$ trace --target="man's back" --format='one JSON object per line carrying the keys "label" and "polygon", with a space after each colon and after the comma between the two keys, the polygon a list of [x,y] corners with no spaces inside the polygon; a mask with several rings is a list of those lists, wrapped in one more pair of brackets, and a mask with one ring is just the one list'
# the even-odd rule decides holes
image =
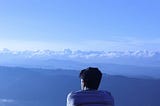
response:
{"label": "man's back", "polygon": [[114,106],[114,101],[112,96],[109,92],[105,91],[89,90],[81,90],[83,91],[70,92],[72,93],[68,94],[67,101],[67,106]]}

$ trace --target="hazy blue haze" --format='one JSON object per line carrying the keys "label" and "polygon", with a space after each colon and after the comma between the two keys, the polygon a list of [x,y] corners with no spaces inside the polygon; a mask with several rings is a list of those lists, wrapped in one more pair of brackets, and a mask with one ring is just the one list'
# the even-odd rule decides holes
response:
{"label": "hazy blue haze", "polygon": [[[79,70],[91,66],[99,67],[105,74],[102,82],[101,89],[109,90],[115,98],[116,106],[159,106],[160,90],[160,46],[160,13],[160,0],[75,0],[0,0],[0,85],[0,105],[11,106],[65,106],[66,97],[69,92],[80,88],[78,76]],[[118,75],[124,75],[122,76],[111,76],[107,74]],[[26,67],[24,68],[17,68],[19,67]]]}
{"label": "hazy blue haze", "polygon": [[[68,93],[72,91],[79,90],[80,88],[80,80],[78,77],[79,71],[73,70],[59,70],[61,69],[55,70],[37,69],[33,68],[1,67],[0,68],[0,105],[5,106],[65,106],[66,104],[66,98]],[[100,88],[102,90],[107,90],[111,92],[115,99],[115,105],[118,106],[159,106],[160,104],[159,97],[160,99],[160,79],[144,78],[132,78],[120,76],[112,76],[104,74]]]}

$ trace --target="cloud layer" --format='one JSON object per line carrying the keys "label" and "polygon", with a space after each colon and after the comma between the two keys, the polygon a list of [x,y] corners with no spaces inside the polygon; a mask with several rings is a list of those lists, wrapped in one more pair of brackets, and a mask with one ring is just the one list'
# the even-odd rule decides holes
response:
{"label": "cloud layer", "polygon": [[106,51],[108,52],[102,51],[80,51],[82,50],[73,51],[69,49],[66,49],[62,51],[43,50],[38,50],[30,51],[32,50],[28,51],[29,50],[23,51],[12,51],[8,49],[4,49],[0,51],[0,55],[5,55],[20,56],[29,57],[27,58],[34,57],[38,57],[36,56],[45,57],[50,57],[61,56],[71,58],[97,58],[101,57],[106,58],[110,58],[127,57],[153,57],[158,56],[159,58],[160,54],[160,51],[151,51],[143,50],[145,51],[140,50],[134,51]]}

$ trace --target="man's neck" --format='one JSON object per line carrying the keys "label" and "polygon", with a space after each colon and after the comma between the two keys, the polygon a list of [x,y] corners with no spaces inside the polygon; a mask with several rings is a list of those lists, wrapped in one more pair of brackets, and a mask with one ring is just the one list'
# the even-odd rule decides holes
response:
{"label": "man's neck", "polygon": [[93,91],[98,89],[86,88],[86,87],[82,90]]}

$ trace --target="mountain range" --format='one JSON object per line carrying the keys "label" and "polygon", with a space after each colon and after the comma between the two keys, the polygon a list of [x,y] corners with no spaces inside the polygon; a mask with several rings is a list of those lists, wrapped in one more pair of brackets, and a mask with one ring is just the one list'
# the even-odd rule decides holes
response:
{"label": "mountain range", "polygon": [[160,51],[110,51],[106,52],[102,51],[84,51],[76,50],[78,51],[73,51],[69,49],[65,49],[64,51],[56,51],[46,50],[26,51],[13,51],[6,49],[4,49],[0,51],[0,65],[3,66],[21,67],[32,68],[54,69],[61,69],[80,70],[90,66],[95,67],[99,67],[104,73],[108,73],[112,75],[135,76],[133,77],[147,77],[160,78]]}
{"label": "mountain range", "polygon": [[[80,80],[78,77],[79,71],[74,70],[56,69],[50,69],[30,68],[12,67],[8,67],[0,66],[0,105],[3,106],[65,106],[66,104],[66,98],[68,93],[72,91],[80,90]],[[101,84],[99,89],[102,90],[108,90],[113,96],[115,100],[115,106],[160,106],[160,100],[159,102],[160,94],[160,79],[146,78],[137,78],[113,75],[111,75],[103,73],[103,76]]]}

